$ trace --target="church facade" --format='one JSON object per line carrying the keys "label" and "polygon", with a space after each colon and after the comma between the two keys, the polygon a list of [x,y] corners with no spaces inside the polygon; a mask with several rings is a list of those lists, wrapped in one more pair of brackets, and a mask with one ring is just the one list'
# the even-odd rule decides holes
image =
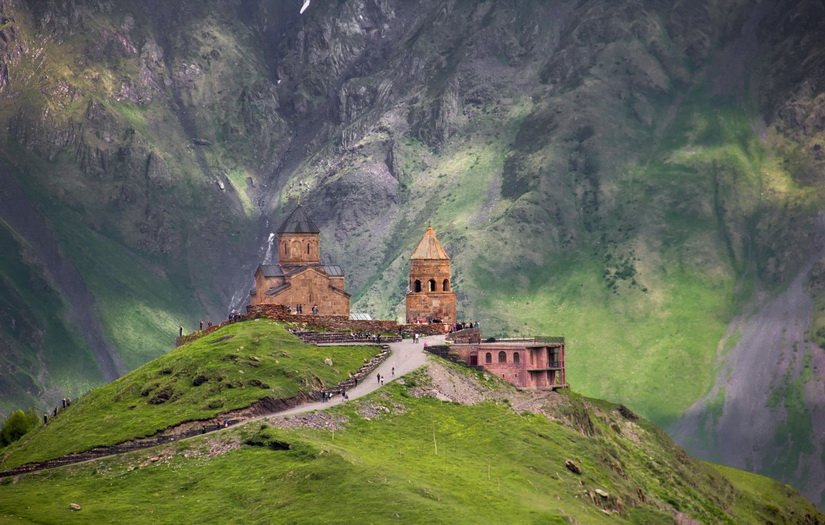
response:
{"label": "church facade", "polygon": [[438,240],[431,226],[427,230],[410,257],[410,269],[409,290],[406,296],[406,322],[410,324],[419,323],[439,323],[451,325],[456,322],[456,297],[452,287],[450,258]]}
{"label": "church facade", "polygon": [[320,238],[320,231],[299,203],[277,230],[278,263],[259,265],[254,274],[254,287],[250,292],[250,305],[275,304],[287,306],[294,314],[349,316],[350,310],[350,296],[345,290],[345,275],[338,265],[321,263]]}

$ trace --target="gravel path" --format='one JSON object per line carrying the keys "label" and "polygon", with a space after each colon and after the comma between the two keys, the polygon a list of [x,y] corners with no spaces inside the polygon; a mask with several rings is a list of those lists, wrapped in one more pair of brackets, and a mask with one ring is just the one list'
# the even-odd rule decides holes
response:
{"label": "gravel path", "polygon": [[[439,344],[444,342],[444,335],[425,337],[421,338],[417,344],[408,339],[397,343],[390,343],[392,354],[374,371],[370,374],[357,386],[346,393],[350,400],[365,396],[381,387],[377,377],[379,373],[386,384],[422,366],[426,361],[427,355],[424,349],[424,341],[428,344]],[[344,402],[341,396],[337,396],[328,402],[318,402],[303,404],[274,415],[283,416],[304,413],[309,411],[326,409]],[[261,419],[272,416],[271,414],[257,418]]]}

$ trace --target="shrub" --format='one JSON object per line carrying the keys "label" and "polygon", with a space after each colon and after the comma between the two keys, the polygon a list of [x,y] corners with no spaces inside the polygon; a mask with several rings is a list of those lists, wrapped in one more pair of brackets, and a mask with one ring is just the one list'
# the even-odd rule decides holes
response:
{"label": "shrub", "polygon": [[28,411],[18,410],[11,413],[6,419],[0,432],[0,446],[5,446],[19,439],[37,425],[39,418],[33,409]]}

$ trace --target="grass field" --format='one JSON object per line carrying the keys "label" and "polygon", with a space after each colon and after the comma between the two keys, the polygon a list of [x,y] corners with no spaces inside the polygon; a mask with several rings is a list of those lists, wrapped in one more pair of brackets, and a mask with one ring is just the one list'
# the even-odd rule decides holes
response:
{"label": "grass field", "polygon": [[[111,383],[90,392],[75,402],[47,425],[40,427],[2,452],[2,467],[6,468],[150,435],[167,427],[184,421],[207,418],[229,410],[245,407],[262,398],[287,398],[336,384],[346,378],[377,352],[376,347],[319,347],[305,344],[274,322],[266,320],[254,320],[230,325],[155,360]],[[324,363],[327,358],[332,360],[332,367]]]}
{"label": "grass field", "polygon": [[[341,426],[336,429],[276,428],[257,422],[211,436],[198,437],[165,447],[36,474],[0,483],[0,519],[15,522],[63,523],[112,522],[145,523],[211,521],[254,523],[635,523],[671,522],[677,512],[706,523],[717,523],[804,522],[805,516],[822,518],[810,504],[788,488],[766,478],[692,460],[649,422],[622,417],[615,405],[561,393],[546,406],[552,417],[514,411],[506,401],[466,405],[413,396],[416,388],[428,385],[428,374],[419,372],[405,378],[405,385],[393,384],[363,399],[330,410]],[[569,458],[583,469],[579,476],[564,467]],[[70,511],[69,503],[81,504],[81,511]],[[594,489],[606,491],[607,497],[598,496]]]}

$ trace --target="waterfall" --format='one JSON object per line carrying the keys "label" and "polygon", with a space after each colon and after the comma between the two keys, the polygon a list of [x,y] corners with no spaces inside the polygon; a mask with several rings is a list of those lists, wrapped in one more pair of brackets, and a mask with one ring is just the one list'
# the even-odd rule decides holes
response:
{"label": "waterfall", "polygon": [[263,260],[263,264],[272,264],[272,250],[274,242],[275,237],[275,233],[269,233],[267,241],[267,246],[265,254]]}
{"label": "waterfall", "polygon": [[[228,306],[228,311],[241,310],[248,300],[249,284],[245,284],[236,290],[232,297]],[[273,255],[273,247],[275,243],[275,233],[269,233],[266,243],[261,245],[258,252],[261,257],[262,264],[273,264],[273,256],[277,256],[277,252]]]}

